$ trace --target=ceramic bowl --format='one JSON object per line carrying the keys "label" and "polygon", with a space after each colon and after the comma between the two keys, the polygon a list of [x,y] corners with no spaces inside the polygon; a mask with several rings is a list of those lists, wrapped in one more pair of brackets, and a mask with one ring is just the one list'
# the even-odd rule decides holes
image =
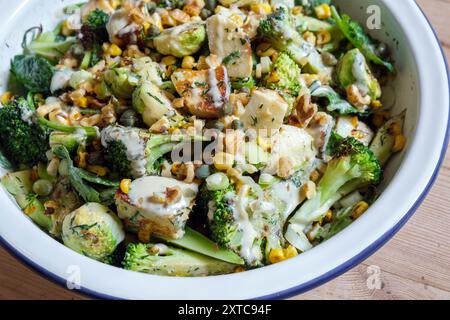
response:
{"label": "ceramic bowl", "polygon": [[[366,214],[334,238],[295,258],[281,263],[242,273],[202,278],[172,278],[136,273],[109,266],[77,254],[45,234],[22,213],[11,198],[4,190],[0,189],[0,236],[2,244],[15,255],[48,278],[65,286],[67,281],[79,276],[82,292],[96,297],[134,299],[228,299],[283,298],[309,290],[341,274],[366,258],[381,246],[397,232],[416,210],[432,186],[445,153],[448,135],[449,113],[449,82],[445,60],[438,41],[426,18],[414,1],[363,0],[357,1],[335,1],[347,13],[364,23],[370,15],[367,10],[370,5],[376,5],[380,10],[382,24],[380,29],[370,31],[374,37],[387,43],[391,48],[397,71],[396,79],[385,88],[385,104],[393,105],[394,113],[407,109],[406,132],[408,143],[406,150],[392,159],[386,170],[381,196]],[[56,0],[34,0],[8,1],[2,0],[0,15],[0,84],[2,91],[7,88],[9,61],[14,55],[20,53],[23,33],[30,27],[42,24],[47,30],[54,27],[63,17],[61,9],[70,3],[80,1]]]}

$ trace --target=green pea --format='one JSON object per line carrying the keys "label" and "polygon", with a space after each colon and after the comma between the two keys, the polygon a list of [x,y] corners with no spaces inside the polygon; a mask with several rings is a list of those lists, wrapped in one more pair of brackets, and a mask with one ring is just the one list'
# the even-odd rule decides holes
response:
{"label": "green pea", "polygon": [[136,126],[139,122],[139,117],[136,111],[134,110],[128,109],[130,110],[126,110],[121,116],[119,122],[124,126],[128,127],[132,127]]}
{"label": "green pea", "polygon": [[195,172],[195,176],[199,179],[204,179],[210,176],[211,172],[210,167],[207,165],[201,165],[201,166],[197,168]]}
{"label": "green pea", "polygon": [[43,179],[38,179],[33,185],[33,191],[39,196],[46,196],[50,195],[53,189],[53,186],[51,182],[47,180]]}
{"label": "green pea", "polygon": [[212,11],[208,9],[204,8],[203,8],[200,13],[200,17],[204,20],[205,20],[211,16],[212,15]]}
{"label": "green pea", "polygon": [[60,176],[68,176],[69,174],[69,167],[67,159],[62,159],[64,160],[61,160],[58,168],[58,172]]}
{"label": "green pea", "polygon": [[205,8],[211,11],[215,11],[214,10],[217,6],[217,0],[205,0]]}

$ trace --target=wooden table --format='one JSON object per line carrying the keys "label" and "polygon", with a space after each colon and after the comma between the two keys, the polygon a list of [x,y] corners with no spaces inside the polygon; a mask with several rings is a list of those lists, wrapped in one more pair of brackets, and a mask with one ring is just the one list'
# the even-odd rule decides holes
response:
{"label": "wooden table", "polygon": [[[437,181],[431,192],[420,208],[404,228],[386,245],[374,255],[347,273],[332,281],[294,299],[450,299],[450,152],[449,152]],[[85,299],[80,295],[66,290],[34,273],[7,253],[4,249],[0,248],[0,299]],[[420,4],[437,30],[449,60],[450,60],[450,30],[448,22],[448,15],[450,11],[450,0],[418,0]],[[374,272],[380,269],[379,277],[382,286],[377,286],[377,282],[371,282]]]}

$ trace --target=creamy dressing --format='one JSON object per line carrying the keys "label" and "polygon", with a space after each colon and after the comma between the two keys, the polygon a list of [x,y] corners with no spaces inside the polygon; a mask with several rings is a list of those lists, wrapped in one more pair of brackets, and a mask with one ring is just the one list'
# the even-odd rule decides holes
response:
{"label": "creamy dressing", "polygon": [[29,124],[31,124],[33,119],[34,113],[31,109],[24,106],[20,104],[18,104],[19,107],[21,111],[21,119],[25,122]]}
{"label": "creamy dressing", "polygon": [[[190,207],[198,192],[198,186],[195,184],[188,184],[172,178],[159,177],[155,176],[150,176],[138,179],[132,182],[128,196],[130,204],[141,209],[141,212],[144,217],[159,216],[171,216],[176,214],[182,210]],[[166,192],[167,188],[179,188],[181,191],[181,196],[173,202],[167,201],[167,203],[156,203],[148,198],[153,197],[151,196],[161,197],[162,200],[167,198]]]}
{"label": "creamy dressing", "polygon": [[367,82],[366,77],[366,64],[364,56],[360,53],[359,52],[355,55],[355,59],[352,68],[352,73],[354,77],[356,80],[356,85],[363,96],[367,95],[369,91],[369,89],[366,83]]}
{"label": "creamy dressing", "polygon": [[217,108],[221,108],[223,105],[223,99],[222,95],[218,86],[218,82],[216,74],[216,69],[209,69],[208,73],[208,77],[209,87],[208,95],[212,97],[214,105]]}
{"label": "creamy dressing", "polygon": [[61,69],[56,71],[53,76],[51,80],[51,82],[50,89],[52,93],[54,93],[59,90],[63,89],[70,86],[71,75],[75,72],[71,69],[65,68],[66,69]]}
{"label": "creamy dressing", "polygon": [[140,177],[146,174],[145,145],[145,141],[140,137],[139,132],[140,131],[129,128],[108,127],[101,132],[102,146],[107,147],[108,143],[112,141],[121,141],[125,146],[127,159],[131,162],[132,170],[131,174],[135,177]]}

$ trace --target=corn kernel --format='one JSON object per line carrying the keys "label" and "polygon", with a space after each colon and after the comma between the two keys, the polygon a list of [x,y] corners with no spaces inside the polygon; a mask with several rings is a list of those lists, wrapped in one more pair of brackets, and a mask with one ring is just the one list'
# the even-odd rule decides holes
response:
{"label": "corn kernel", "polygon": [[83,168],[83,169],[86,168],[86,160],[88,153],[86,152],[81,152],[83,151],[79,152],[78,153],[78,167]]}
{"label": "corn kernel", "polygon": [[303,7],[301,6],[295,6],[292,10],[292,14],[294,15],[298,15],[302,14],[303,10]]}
{"label": "corn kernel", "polygon": [[83,97],[80,97],[74,100],[74,102],[78,107],[85,108],[88,106],[88,101],[86,97],[82,96]]}
{"label": "corn kernel", "polygon": [[273,53],[273,52],[277,52],[271,47],[272,46],[268,43],[263,42],[259,44],[256,49],[256,54],[261,57],[266,56],[270,57]]}
{"label": "corn kernel", "polygon": [[244,22],[242,17],[241,16],[237,14],[234,14],[230,16],[230,19],[234,22],[239,26],[243,26]]}
{"label": "corn kernel", "polygon": [[31,204],[30,204],[24,209],[24,213],[29,216],[30,215],[31,215],[36,212],[37,208],[35,205]]}
{"label": "corn kernel", "polygon": [[235,159],[234,155],[228,153],[220,152],[214,156],[213,161],[214,165],[216,169],[221,171],[225,171],[232,168],[234,164]]}
{"label": "corn kernel", "polygon": [[102,166],[96,165],[88,165],[87,168],[88,171],[93,173],[101,177],[105,177],[108,172],[107,168]]}
{"label": "corn kernel", "polygon": [[109,49],[108,52],[110,55],[115,57],[116,56],[121,56],[122,54],[122,49],[118,46],[116,44],[112,44]]}
{"label": "corn kernel", "polygon": [[367,210],[369,207],[369,206],[365,201],[361,201],[355,206],[352,212],[352,218],[356,220],[357,219],[363,215]]}
{"label": "corn kernel", "polygon": [[384,111],[382,112],[376,112],[374,115],[373,120],[372,122],[375,127],[379,128],[384,125],[385,121],[386,122],[389,117],[389,112]]}
{"label": "corn kernel", "polygon": [[329,5],[327,4],[323,4],[314,8],[316,15],[319,19],[327,19],[331,17],[331,9]]}
{"label": "corn kernel", "polygon": [[357,116],[353,116],[355,117],[352,117],[351,122],[352,126],[355,128],[357,128],[359,124],[359,120]]}
{"label": "corn kernel", "polygon": [[128,194],[129,192],[130,187],[131,185],[131,181],[132,183],[131,179],[123,179],[120,183],[120,189],[124,194]]}
{"label": "corn kernel", "polygon": [[240,266],[239,266],[234,269],[234,273],[238,273],[247,271],[244,269],[246,268],[244,268]]}
{"label": "corn kernel", "polygon": [[222,6],[218,5],[214,10],[214,14],[215,13],[217,14],[224,10],[226,10],[226,8]]}
{"label": "corn kernel", "polygon": [[257,140],[258,145],[262,147],[265,151],[269,151],[271,148],[271,146],[270,139],[268,139],[261,135],[258,135]]}
{"label": "corn kernel", "polygon": [[374,109],[378,109],[382,107],[382,105],[381,101],[377,100],[373,100],[371,103],[371,107]]}
{"label": "corn kernel", "polygon": [[195,65],[195,61],[194,57],[190,56],[187,56],[183,58],[182,64],[182,68],[185,69],[193,69]]}
{"label": "corn kernel", "polygon": [[271,6],[267,3],[257,3],[251,5],[251,9],[254,13],[259,14],[269,14],[273,11],[272,10]]}
{"label": "corn kernel", "polygon": [[162,58],[161,62],[167,66],[170,66],[175,64],[176,62],[176,58],[173,56],[166,56]]}
{"label": "corn kernel", "polygon": [[323,219],[325,221],[323,222],[328,222],[332,220],[333,214],[332,210],[328,210],[325,215]]}
{"label": "corn kernel", "polygon": [[61,30],[62,35],[66,36],[66,37],[70,36],[75,32],[73,31],[75,30],[71,29],[70,24],[68,20],[65,20],[62,25]]}
{"label": "corn kernel", "polygon": [[110,6],[114,9],[117,9],[121,3],[121,0],[109,0],[109,2]]}
{"label": "corn kernel", "polygon": [[267,82],[270,83],[276,83],[280,81],[280,78],[277,72],[275,71],[271,73],[267,79]]}
{"label": "corn kernel", "polygon": [[6,104],[7,103],[11,100],[13,96],[12,92],[6,91],[8,92],[3,93],[0,99],[2,104]]}
{"label": "corn kernel", "polygon": [[296,248],[291,245],[289,245],[286,249],[282,250],[284,251],[284,254],[287,259],[292,258],[298,255],[298,252]]}
{"label": "corn kernel", "polygon": [[406,145],[406,137],[403,135],[397,135],[396,137],[395,135],[395,140],[394,145],[392,149],[393,152],[399,152],[403,150]]}
{"label": "corn kernel", "polygon": [[303,34],[304,41],[305,40],[311,44],[315,46],[316,45],[316,41],[317,39],[315,34],[309,31],[308,31]]}
{"label": "corn kernel", "polygon": [[327,30],[321,30],[323,31],[319,31],[316,36],[317,40],[317,42],[316,40],[317,45],[321,45],[329,43],[331,40],[331,33]]}
{"label": "corn kernel", "polygon": [[272,249],[269,254],[269,262],[273,264],[276,263],[283,261],[286,259],[285,253],[284,253],[283,249]]}

